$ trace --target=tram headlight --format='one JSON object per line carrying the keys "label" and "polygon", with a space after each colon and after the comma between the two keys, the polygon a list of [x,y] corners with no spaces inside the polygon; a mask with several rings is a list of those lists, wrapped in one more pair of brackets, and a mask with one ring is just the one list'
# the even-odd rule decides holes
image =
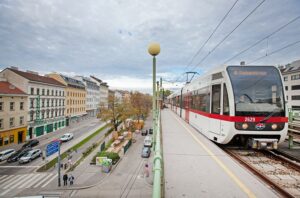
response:
{"label": "tram headlight", "polygon": [[278,126],[277,124],[272,124],[272,126],[271,126],[273,130],[275,130],[279,127]]}
{"label": "tram headlight", "polygon": [[242,126],[242,127],[244,130],[248,128],[248,124],[247,123],[243,123]]}

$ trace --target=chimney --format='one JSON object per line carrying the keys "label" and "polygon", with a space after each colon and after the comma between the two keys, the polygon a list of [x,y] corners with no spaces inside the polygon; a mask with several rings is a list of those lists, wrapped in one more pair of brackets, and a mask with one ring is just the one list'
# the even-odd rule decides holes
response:
{"label": "chimney", "polygon": [[245,61],[241,61],[240,64],[241,66],[245,66]]}
{"label": "chimney", "polygon": [[25,72],[37,75],[39,75],[38,72],[28,70]]}
{"label": "chimney", "polygon": [[19,70],[19,68],[15,66],[11,66],[10,68],[15,70]]}

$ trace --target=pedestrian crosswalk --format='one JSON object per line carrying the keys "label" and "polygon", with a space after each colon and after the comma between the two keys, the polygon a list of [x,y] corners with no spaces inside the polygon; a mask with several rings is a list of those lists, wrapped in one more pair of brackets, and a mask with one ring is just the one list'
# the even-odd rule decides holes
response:
{"label": "pedestrian crosswalk", "polygon": [[0,198],[10,192],[9,191],[17,189],[38,188],[43,188],[47,186],[49,184],[56,178],[57,178],[57,174],[51,173],[30,173],[32,174],[12,175],[0,175]]}

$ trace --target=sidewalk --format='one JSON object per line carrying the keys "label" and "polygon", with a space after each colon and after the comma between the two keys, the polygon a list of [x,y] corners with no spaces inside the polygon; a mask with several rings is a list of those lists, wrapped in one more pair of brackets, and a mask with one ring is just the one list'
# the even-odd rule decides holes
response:
{"label": "sidewalk", "polygon": [[[120,194],[125,195],[125,194],[129,195],[133,194],[144,195],[141,197],[151,197],[152,193],[152,158],[141,158],[141,152],[143,145],[144,136],[140,134],[134,134],[134,138],[137,140],[129,149],[123,156],[120,152],[121,159],[119,161],[113,168],[110,173],[101,173],[101,167],[94,165],[90,165],[89,163],[91,159],[96,153],[99,150],[97,149],[84,160],[71,174],[76,178],[73,187],[68,186],[67,188],[58,188],[61,190],[81,190],[76,192],[75,197],[98,197],[101,193],[101,197],[115,197],[120,197]],[[144,130],[151,128],[152,119],[151,114],[145,122]],[[149,169],[150,175],[148,178],[144,177],[144,166],[147,162],[150,166]],[[65,191],[63,197],[68,197],[70,192]],[[153,156],[154,153],[150,154]],[[112,188],[114,189],[112,193]]]}

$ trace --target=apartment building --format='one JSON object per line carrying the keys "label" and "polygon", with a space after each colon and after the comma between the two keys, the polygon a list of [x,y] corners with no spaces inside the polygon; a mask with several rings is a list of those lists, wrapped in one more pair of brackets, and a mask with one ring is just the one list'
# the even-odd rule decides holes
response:
{"label": "apartment building", "polygon": [[6,68],[0,73],[0,77],[5,78],[8,82],[17,87],[22,91],[28,95],[27,99],[28,105],[25,106],[27,113],[28,128],[26,136],[26,139],[30,139],[41,136],[45,134],[53,132],[61,128],[65,128],[66,122],[64,113],[65,109],[65,85],[51,78],[44,76],[40,75],[36,72],[28,71],[22,71],[15,67],[10,68]]}
{"label": "apartment building", "polygon": [[81,119],[86,115],[87,115],[86,110],[86,88],[84,84],[80,80],[60,74],[56,73],[50,73],[52,74],[47,74],[47,76],[56,80],[65,85],[66,99],[66,106],[65,111],[66,121],[67,125],[68,125],[73,122],[77,122]]}
{"label": "apartment building", "polygon": [[96,82],[95,82],[90,78],[85,77],[81,76],[76,76],[75,78],[80,81],[83,82],[86,88],[86,111],[88,116],[94,117],[99,113],[100,103],[100,94],[99,90],[100,88],[97,84]]}
{"label": "apartment building", "polygon": [[90,76],[93,81],[96,82],[99,87],[100,95],[100,106],[103,105],[105,107],[109,106],[108,105],[109,87],[106,82],[104,82],[100,79],[94,76]]}
{"label": "apartment building", "polygon": [[284,68],[281,68],[281,72],[283,77],[284,82],[285,94],[288,109],[296,110],[300,111],[300,60],[297,60],[288,65]]}
{"label": "apartment building", "polygon": [[26,140],[27,126],[27,104],[28,102],[27,98],[27,94],[15,86],[9,83],[10,82],[0,81],[0,148],[7,145],[14,144],[22,143]]}

